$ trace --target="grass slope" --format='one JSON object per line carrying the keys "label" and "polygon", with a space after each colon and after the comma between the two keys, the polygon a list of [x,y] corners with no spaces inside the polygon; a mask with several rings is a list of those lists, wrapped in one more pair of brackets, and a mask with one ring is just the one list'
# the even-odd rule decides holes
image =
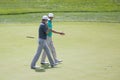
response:
{"label": "grass slope", "polygon": [[[49,69],[47,69],[43,72],[36,72],[33,70],[31,70],[29,66],[37,47],[37,31],[39,24],[0,24],[0,37],[1,35],[0,44],[0,80],[44,80],[42,79],[49,80],[119,80],[120,68],[119,69],[120,65],[119,63],[120,59],[120,30],[120,24],[116,23],[102,23],[72,22],[55,22],[54,25],[54,29],[61,31],[63,31],[67,34],[65,36],[55,35],[54,33],[53,38],[54,42],[57,52],[59,58],[63,59],[63,63],[57,66],[57,68]],[[30,39],[31,38],[26,38],[26,36],[32,36],[36,38]],[[39,65],[39,61],[37,64]]]}
{"label": "grass slope", "polygon": [[[57,21],[63,21],[61,22],[66,21],[70,21],[83,22],[87,22],[85,21],[90,22],[88,21],[93,22],[120,22],[120,12],[98,12],[100,13],[92,12],[70,12],[72,13],[67,12],[65,13],[54,13],[55,15],[54,21],[56,22]],[[41,18],[43,15],[47,15],[49,13],[30,13],[32,14],[27,14],[11,15],[4,15],[0,16],[0,23],[5,23],[3,24],[10,23],[39,23],[41,19]]]}
{"label": "grass slope", "polygon": [[45,12],[53,11],[57,12],[58,11],[78,11],[76,12],[81,11],[99,11],[97,12],[102,11],[120,11],[120,1],[118,0],[63,0],[65,1],[59,0],[1,0],[0,3],[0,14],[9,14],[22,13],[37,12],[43,12],[47,11]]}

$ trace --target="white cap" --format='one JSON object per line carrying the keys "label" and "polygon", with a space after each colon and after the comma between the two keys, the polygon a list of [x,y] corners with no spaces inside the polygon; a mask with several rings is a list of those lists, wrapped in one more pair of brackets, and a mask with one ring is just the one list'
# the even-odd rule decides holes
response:
{"label": "white cap", "polygon": [[42,18],[43,19],[48,20],[48,18],[45,14]]}
{"label": "white cap", "polygon": [[53,13],[49,13],[48,16],[49,17],[54,17],[54,14]]}

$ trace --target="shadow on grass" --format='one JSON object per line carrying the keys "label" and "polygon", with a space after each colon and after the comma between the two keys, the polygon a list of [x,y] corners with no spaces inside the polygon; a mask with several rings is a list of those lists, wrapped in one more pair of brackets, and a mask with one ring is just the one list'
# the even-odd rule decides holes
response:
{"label": "shadow on grass", "polygon": [[45,72],[47,71],[43,68],[44,69],[35,69],[35,72]]}
{"label": "shadow on grass", "polygon": [[56,66],[54,67],[53,68],[48,65],[41,65],[41,67],[40,68],[36,68],[35,71],[36,72],[46,72],[46,69],[49,69],[60,68]]}

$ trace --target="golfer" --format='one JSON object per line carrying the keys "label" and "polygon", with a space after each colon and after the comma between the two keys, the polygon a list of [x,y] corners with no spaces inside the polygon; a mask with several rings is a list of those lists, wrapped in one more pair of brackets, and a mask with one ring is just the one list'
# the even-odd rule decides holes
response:
{"label": "golfer", "polygon": [[[54,30],[53,31],[52,29],[53,25],[52,27],[52,22],[54,15],[53,13],[49,13],[48,16],[49,17],[48,22],[48,28],[51,29],[52,31],[51,33],[50,31],[47,35],[47,43],[51,51],[55,64],[57,64],[63,61],[61,59],[60,61],[57,57],[54,45],[53,44],[52,37],[52,32],[54,33],[62,35],[64,35],[64,33],[62,32],[58,32]],[[46,52],[44,51],[42,56],[41,63],[41,64],[45,64],[49,62],[45,62],[46,54]]]}
{"label": "golfer", "polygon": [[55,65],[53,60],[50,54],[50,50],[49,49],[46,41],[47,37],[47,33],[50,31],[47,26],[47,22],[48,18],[46,15],[42,17],[42,21],[39,28],[39,43],[37,51],[32,61],[31,65],[31,69],[36,69],[37,68],[36,63],[38,60],[42,51],[43,48],[46,53],[51,66],[52,67],[56,66]]}

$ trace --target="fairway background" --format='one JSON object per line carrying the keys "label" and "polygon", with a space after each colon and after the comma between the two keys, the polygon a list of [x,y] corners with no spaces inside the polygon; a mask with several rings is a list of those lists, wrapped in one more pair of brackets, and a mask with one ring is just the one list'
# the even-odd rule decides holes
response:
{"label": "fairway background", "polygon": [[0,0],[0,23],[36,23],[40,22],[42,16],[46,14],[47,16],[47,13],[52,12],[55,14],[55,18],[54,21],[68,21],[87,22],[85,21],[90,22],[118,22],[116,23],[120,22],[120,1],[118,0],[63,0],[65,1],[61,0]]}
{"label": "fairway background", "polygon": [[[119,53],[120,51],[120,24],[116,23],[106,23],[76,22],[55,22],[53,27],[57,30],[63,31],[67,34],[65,36],[53,35],[53,41],[54,41],[58,56],[63,60],[63,63],[58,65],[57,68],[47,69],[43,72],[34,72],[36,71],[30,69],[30,64],[37,47],[37,33],[38,25],[40,24],[0,24],[0,37],[1,35],[0,44],[0,67],[1,65],[0,72],[0,79],[3,80],[10,80],[8,79],[17,80],[25,79],[28,80],[33,80],[33,79],[37,80],[41,79],[41,80],[45,79],[46,80],[80,80],[78,79],[87,80],[119,80],[120,68],[119,69],[120,65],[119,63],[120,57]],[[30,38],[26,38],[26,36],[31,36],[36,37],[32,39]],[[38,60],[38,65],[40,65]]]}
{"label": "fairway background", "polygon": [[[120,57],[120,4],[120,0],[63,0],[9,0],[0,0],[0,80],[56,80],[120,80],[120,63],[119,65]],[[49,12],[53,12],[55,15],[54,22],[53,20],[54,29],[58,31],[63,31],[67,35],[63,36],[53,34],[53,39],[56,49],[59,58],[63,60],[63,63],[58,65],[56,68],[45,69],[45,71],[37,72],[30,69],[30,64],[38,45],[37,36],[38,38],[38,29],[42,16],[49,13]],[[33,38],[27,38],[27,36],[35,37]],[[37,65],[41,65],[38,60]]]}

